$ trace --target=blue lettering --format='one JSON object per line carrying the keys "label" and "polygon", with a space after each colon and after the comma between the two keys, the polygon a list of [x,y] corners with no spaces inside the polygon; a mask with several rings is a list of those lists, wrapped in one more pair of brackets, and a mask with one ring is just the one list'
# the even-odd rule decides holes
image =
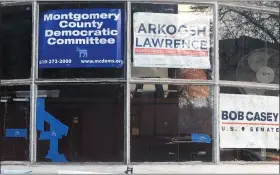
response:
{"label": "blue lettering", "polygon": [[203,29],[198,29],[197,31],[197,35],[200,35],[202,32],[203,36],[206,36],[206,27],[203,27]]}
{"label": "blue lettering", "polygon": [[190,32],[191,34],[189,35],[194,36],[196,35],[196,30],[192,29],[194,30],[190,30]]}
{"label": "blue lettering", "polygon": [[183,33],[188,31],[186,26],[184,25],[183,25],[179,27],[178,32]]}
{"label": "blue lettering", "polygon": [[156,25],[154,24],[149,24],[148,27],[149,25],[148,29],[148,33],[152,33],[152,31],[155,35],[156,33]]}
{"label": "blue lettering", "polygon": [[255,113],[254,120],[255,121],[260,121],[260,118],[259,113]]}
{"label": "blue lettering", "polygon": [[167,33],[170,35],[174,35],[176,32],[176,26],[172,25],[168,25],[167,28]]}
{"label": "blue lettering", "polygon": [[227,120],[228,118],[228,111],[222,111],[222,120]]}
{"label": "blue lettering", "polygon": [[152,39],[152,44],[153,42],[154,47],[162,47],[163,43],[163,42],[162,38],[161,40],[159,39]]}
{"label": "blue lettering", "polygon": [[238,114],[238,120],[244,120],[244,112],[243,111],[239,111]]}
{"label": "blue lettering", "polygon": [[201,44],[200,49],[203,50],[207,50],[208,48],[208,44],[206,43],[209,43],[205,40],[201,40]]}
{"label": "blue lettering", "polygon": [[146,38],[144,42],[143,47],[151,47],[151,44],[148,38]]}
{"label": "blue lettering", "polygon": [[248,121],[252,121],[253,119],[253,117],[249,118],[251,117],[248,115],[253,115],[253,113],[251,112],[247,112],[247,116],[246,117]]}
{"label": "blue lettering", "polygon": [[172,40],[170,39],[166,39],[166,48],[169,48],[167,47],[172,48]]}
{"label": "blue lettering", "polygon": [[197,42],[196,40],[192,42],[192,46],[193,48],[198,49],[199,48],[198,45],[198,40]]}
{"label": "blue lettering", "polygon": [[272,113],[270,112],[268,113],[267,114],[267,121],[272,121]]}
{"label": "blue lettering", "polygon": [[265,112],[261,112],[261,121],[266,121],[266,113]]}
{"label": "blue lettering", "polygon": [[[278,118],[279,113],[273,113],[274,120],[275,122],[279,119]],[[278,120],[278,122],[279,122],[279,121]]]}
{"label": "blue lettering", "polygon": [[136,45],[137,47],[141,47],[143,46],[138,43],[139,41],[138,40],[138,36],[136,39]]}
{"label": "blue lettering", "polygon": [[181,45],[181,41],[177,39],[175,39],[174,42],[174,48],[177,48]]}
{"label": "blue lettering", "polygon": [[166,25],[165,24],[161,26],[159,23],[158,28],[158,34],[162,34],[160,33],[166,34],[166,31],[165,33],[164,28]]}
{"label": "blue lettering", "polygon": [[147,33],[147,32],[143,23],[141,23],[137,33],[138,33],[142,32]]}
{"label": "blue lettering", "polygon": [[237,113],[235,111],[231,111],[229,114],[229,119],[232,120],[236,120],[237,118]]}

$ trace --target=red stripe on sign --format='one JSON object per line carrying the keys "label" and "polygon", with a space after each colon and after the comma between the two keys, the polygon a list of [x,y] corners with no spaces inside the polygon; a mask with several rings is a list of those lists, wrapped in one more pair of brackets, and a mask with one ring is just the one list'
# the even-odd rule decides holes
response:
{"label": "red stripe on sign", "polygon": [[165,49],[147,48],[135,48],[134,51],[137,54],[142,54],[159,55],[173,55],[190,56],[208,56],[208,51],[191,50],[187,50],[171,49]]}
{"label": "red stripe on sign", "polygon": [[249,122],[251,123],[241,122],[222,122],[222,124],[226,124],[239,125],[266,125],[275,126],[279,126],[279,124],[265,123],[256,123],[258,122],[253,123]]}

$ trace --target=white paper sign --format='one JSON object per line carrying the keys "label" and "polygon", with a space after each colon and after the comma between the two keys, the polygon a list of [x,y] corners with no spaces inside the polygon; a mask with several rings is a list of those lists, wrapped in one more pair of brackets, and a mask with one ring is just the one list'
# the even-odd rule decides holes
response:
{"label": "white paper sign", "polygon": [[140,12],[134,13],[133,18],[134,38],[133,59],[134,66],[139,67],[155,67],[178,68],[186,68],[209,69],[211,68],[209,59],[210,37],[210,16],[204,15],[176,14],[149,13]]}
{"label": "white paper sign", "polygon": [[262,148],[279,149],[279,97],[269,96],[246,95],[226,94],[220,94],[220,112],[219,116],[220,122],[220,148]]}

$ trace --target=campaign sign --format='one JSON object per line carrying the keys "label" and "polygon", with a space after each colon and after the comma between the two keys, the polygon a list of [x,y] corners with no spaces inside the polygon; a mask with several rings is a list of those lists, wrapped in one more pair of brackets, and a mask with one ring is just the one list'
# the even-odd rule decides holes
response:
{"label": "campaign sign", "polygon": [[210,45],[210,26],[211,16],[207,15],[174,14],[138,12],[133,14],[134,39],[133,58],[134,58],[133,63],[135,67],[147,67],[170,68],[180,68],[203,69],[210,69],[211,67],[209,56]]}
{"label": "campaign sign", "polygon": [[39,49],[38,64],[39,68],[94,68],[92,67],[101,68],[120,68],[124,65],[123,46],[123,15],[121,9],[65,9],[61,10],[52,10],[40,13],[39,40]]}
{"label": "campaign sign", "polygon": [[248,148],[257,149],[279,149],[279,97],[277,96],[243,95],[245,94],[220,94],[220,113],[219,117],[220,127],[220,148],[243,148],[250,149]]}

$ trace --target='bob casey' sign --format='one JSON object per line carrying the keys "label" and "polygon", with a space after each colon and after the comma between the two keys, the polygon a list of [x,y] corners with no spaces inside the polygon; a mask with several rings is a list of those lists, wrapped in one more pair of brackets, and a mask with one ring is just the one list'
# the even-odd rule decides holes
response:
{"label": "'bob casey' sign", "polygon": [[219,113],[220,129],[220,148],[262,148],[279,149],[279,97],[269,96],[246,95],[228,94],[220,94],[220,109]]}

